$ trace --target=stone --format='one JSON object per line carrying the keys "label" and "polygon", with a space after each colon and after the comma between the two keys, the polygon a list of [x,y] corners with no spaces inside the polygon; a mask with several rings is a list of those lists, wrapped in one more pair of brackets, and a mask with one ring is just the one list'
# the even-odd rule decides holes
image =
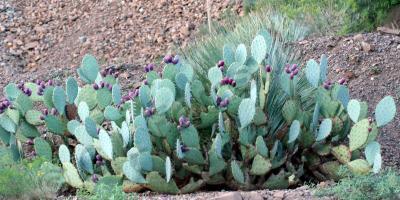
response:
{"label": "stone", "polygon": [[367,53],[371,51],[372,51],[372,45],[366,42],[362,41],[361,44],[363,51]]}
{"label": "stone", "polygon": [[280,191],[275,191],[273,195],[274,198],[279,199],[283,199],[285,196],[285,191],[282,191],[278,190]]}
{"label": "stone", "polygon": [[357,34],[352,38],[356,41],[362,41],[363,39],[363,35],[361,34]]}
{"label": "stone", "polygon": [[227,192],[225,193],[224,193],[219,196],[212,199],[213,200],[242,200],[242,197],[240,193],[238,192]]}
{"label": "stone", "polygon": [[33,49],[39,45],[40,44],[36,41],[32,42],[30,42],[25,45],[25,49],[29,50]]}
{"label": "stone", "polygon": [[264,199],[261,193],[256,191],[251,191],[253,192],[247,192],[242,195],[243,196],[243,200],[264,200]]}

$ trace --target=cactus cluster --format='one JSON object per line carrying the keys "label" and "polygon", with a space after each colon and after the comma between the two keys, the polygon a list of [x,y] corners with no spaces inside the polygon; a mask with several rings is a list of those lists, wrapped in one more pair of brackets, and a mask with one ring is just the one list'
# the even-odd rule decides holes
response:
{"label": "cactus cluster", "polygon": [[[182,59],[169,55],[165,56],[161,75],[155,72],[156,65],[151,64],[145,67],[146,80],[139,88],[122,95],[116,70],[112,67],[101,71],[94,56],[85,55],[77,73],[84,84],[80,84],[72,77],[68,78],[64,87],[50,82],[25,83],[21,85],[10,84],[3,90],[7,99],[1,102],[0,129],[0,138],[9,148],[16,161],[21,157],[21,141],[33,144],[37,155],[49,159],[58,159],[62,164],[64,180],[72,187],[95,190],[97,184],[123,184],[125,191],[139,191],[146,188],[163,193],[189,193],[209,185],[221,185],[235,189],[286,188],[300,183],[306,179],[324,180],[340,178],[337,172],[340,166],[346,166],[355,173],[360,174],[379,171],[381,164],[380,145],[375,141],[379,128],[388,123],[394,118],[396,109],[392,96],[385,97],[376,107],[374,120],[367,118],[367,103],[349,99],[349,90],[341,79],[337,84],[327,80],[327,57],[322,55],[320,63],[310,59],[304,67],[293,64],[283,67],[270,65],[268,58],[267,44],[271,44],[271,39],[264,34],[256,35],[248,54],[246,45],[241,44],[234,48],[230,44],[224,47],[222,60],[208,70],[208,82],[198,80],[193,68]],[[49,133],[63,138],[64,144],[56,146],[42,138],[38,126],[44,126]],[[41,103],[47,108],[42,111],[36,110],[36,103]],[[283,104],[276,103],[277,96],[283,100]],[[32,90],[28,94],[24,88]]]}

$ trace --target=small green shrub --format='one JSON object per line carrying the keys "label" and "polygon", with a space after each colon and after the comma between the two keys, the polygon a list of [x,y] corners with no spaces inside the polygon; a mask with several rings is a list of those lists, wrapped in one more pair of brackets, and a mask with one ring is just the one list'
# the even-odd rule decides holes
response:
{"label": "small green shrub", "polygon": [[0,155],[0,198],[13,199],[13,198],[20,199],[52,199],[56,197],[58,191],[64,182],[64,179],[61,173],[61,169],[58,167],[48,162],[41,159],[35,159],[31,161],[24,160],[20,163],[16,163],[12,160],[10,155],[3,149],[0,150],[6,153]]}
{"label": "small green shrub", "polygon": [[250,4],[249,9],[256,10],[271,9],[276,10],[304,25],[308,25],[312,28],[314,32],[325,34],[339,33],[344,34],[355,32],[367,31],[371,31],[385,20],[389,10],[400,2],[399,0],[340,0],[336,1],[330,0],[304,0],[300,1],[294,0],[287,0],[283,1],[277,0],[259,0],[254,4],[253,0],[246,0],[244,4]]}
{"label": "small green shrub", "polygon": [[385,170],[378,174],[372,174],[364,176],[349,176],[341,180],[333,186],[325,188],[317,188],[314,194],[320,197],[327,196],[331,196],[335,197],[339,199],[354,200],[360,200],[369,199],[373,200],[390,199],[400,199],[400,174],[394,170]]}
{"label": "small green shrub", "polygon": [[139,197],[142,197],[143,195],[139,196],[139,194],[127,194],[123,192],[123,187],[120,185],[115,185],[111,186],[102,184],[101,183],[96,191],[97,192],[92,193],[84,189],[80,189],[78,190],[76,195],[79,199],[86,200],[97,200],[101,199],[114,200],[134,200],[143,199]]}

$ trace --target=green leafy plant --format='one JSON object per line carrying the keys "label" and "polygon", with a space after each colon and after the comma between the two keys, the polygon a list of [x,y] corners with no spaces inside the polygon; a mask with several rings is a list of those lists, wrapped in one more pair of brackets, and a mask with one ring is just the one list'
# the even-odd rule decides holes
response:
{"label": "green leafy plant", "polygon": [[[5,92],[7,99],[0,118],[4,143],[15,160],[21,157],[21,143],[33,144],[37,156],[49,160],[54,157],[61,161],[63,177],[70,186],[95,193],[101,185],[111,186],[122,185],[124,191],[139,191],[147,188],[162,193],[189,193],[210,185],[220,185],[228,188],[248,190],[266,188],[272,189],[285,188],[300,184],[307,173],[310,180],[340,179],[337,170],[342,166],[346,166],[355,174],[366,174],[379,171],[382,163],[379,145],[375,141],[379,129],[394,118],[396,107],[392,97],[386,97],[377,105],[374,119],[362,115],[360,104],[350,102],[349,92],[345,85],[327,80],[328,61],[324,55],[319,63],[311,59],[304,67],[292,64],[275,63],[273,57],[279,47],[267,30],[261,30],[255,37],[249,47],[244,44],[227,44],[223,47],[221,60],[208,70],[205,77],[183,58],[168,55],[163,59],[164,68],[161,74],[155,73],[152,63],[145,67],[146,79],[141,86],[123,96],[113,68],[100,71],[96,59],[89,55],[84,57],[78,73],[84,84],[80,85],[72,78],[68,78],[65,90],[62,84],[41,81],[7,86]],[[62,138],[62,144],[53,144],[39,136],[38,126],[44,126],[49,134]],[[47,107],[39,117],[33,102]],[[356,155],[365,148],[366,159]],[[29,124],[37,116],[40,123]],[[27,120],[27,113],[36,113]],[[349,136],[349,146],[344,145]]]}
{"label": "green leafy plant", "polygon": [[[394,170],[389,169],[383,171],[378,174],[372,174],[364,176],[349,176],[347,171],[347,177],[341,180],[333,186],[328,187],[324,188],[316,188],[314,194],[320,197],[326,196],[330,196],[335,197],[339,199],[360,200],[365,199],[371,199],[375,200],[382,199],[399,199],[400,191],[400,174]],[[346,169],[340,172],[346,175]]]}

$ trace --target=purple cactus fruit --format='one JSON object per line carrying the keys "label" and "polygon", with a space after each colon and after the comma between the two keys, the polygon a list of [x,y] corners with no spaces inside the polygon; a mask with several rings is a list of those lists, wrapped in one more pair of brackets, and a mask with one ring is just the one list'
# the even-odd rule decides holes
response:
{"label": "purple cactus fruit", "polygon": [[184,116],[181,116],[178,121],[179,121],[180,126],[181,125],[184,124],[186,120]]}
{"label": "purple cactus fruit", "polygon": [[40,84],[40,88],[45,89],[46,85],[46,84],[43,80]]}
{"label": "purple cactus fruit", "polygon": [[57,110],[54,108],[51,109],[51,114],[53,115],[57,115]]}
{"label": "purple cactus fruit", "polygon": [[372,128],[370,126],[368,129],[368,132],[371,132],[372,130]]}
{"label": "purple cactus fruit", "polygon": [[100,73],[102,77],[106,77],[107,73],[107,70],[103,69]]}
{"label": "purple cactus fruit", "polygon": [[290,80],[293,80],[295,75],[292,73],[290,75]]}
{"label": "purple cactus fruit", "polygon": [[297,64],[293,64],[290,69],[291,72],[294,72],[297,68],[298,70],[298,65]]}
{"label": "purple cactus fruit", "polygon": [[172,63],[173,59],[174,58],[170,55],[166,55],[163,59],[164,62],[168,64],[168,63]]}
{"label": "purple cactus fruit", "polygon": [[99,160],[97,160],[96,163],[97,166],[101,166],[103,162]]}
{"label": "purple cactus fruit", "polygon": [[228,78],[227,82],[229,85],[233,85],[232,84],[234,80],[230,78]]}
{"label": "purple cactus fruit", "polygon": [[7,107],[2,103],[4,102],[0,103],[0,109],[3,110]]}
{"label": "purple cactus fruit", "polygon": [[190,126],[190,121],[189,120],[185,121],[185,124],[184,124],[186,128]]}
{"label": "purple cactus fruit", "polygon": [[173,62],[171,63],[175,65],[179,63],[179,56],[177,55],[175,55],[171,62]]}
{"label": "purple cactus fruit", "polygon": [[18,83],[17,87],[22,90],[24,87],[24,82],[22,81],[19,82],[21,83]]}
{"label": "purple cactus fruit", "polygon": [[368,119],[369,124],[372,124],[373,122],[373,120],[370,116]]}
{"label": "purple cactus fruit", "polygon": [[4,113],[5,110],[4,109],[0,109],[0,114]]}
{"label": "purple cactus fruit", "polygon": [[104,88],[105,86],[105,82],[101,81],[100,82],[100,88]]}
{"label": "purple cactus fruit", "polygon": [[32,151],[32,156],[36,156],[37,155],[36,151]]}
{"label": "purple cactus fruit", "polygon": [[52,80],[48,80],[47,85],[49,86],[53,86],[54,85],[54,81]]}
{"label": "purple cactus fruit", "polygon": [[143,84],[148,85],[148,80],[146,78],[144,81],[143,79]]}
{"label": "purple cactus fruit", "polygon": [[181,125],[178,125],[177,128],[179,130],[183,129],[182,128]]}
{"label": "purple cactus fruit", "polygon": [[291,72],[289,67],[285,67],[285,72],[288,74],[292,73]]}
{"label": "purple cactus fruit", "polygon": [[152,115],[155,114],[156,110],[155,107],[153,107],[149,110],[151,110]]}
{"label": "purple cactus fruit", "polygon": [[220,67],[219,68],[223,73],[224,69],[224,66],[222,66]]}
{"label": "purple cactus fruit", "polygon": [[220,104],[220,107],[227,107],[229,103],[229,99],[228,98],[224,99]]}
{"label": "purple cactus fruit", "polygon": [[222,98],[218,96],[216,99],[216,103],[218,107],[219,106],[222,100]]}
{"label": "purple cactus fruit", "polygon": [[297,67],[292,73],[296,76],[299,72],[299,69]]}
{"label": "purple cactus fruit", "polygon": [[49,113],[48,109],[43,109],[42,113],[43,113],[46,117]]}
{"label": "purple cactus fruit", "polygon": [[98,179],[97,175],[93,174],[91,178],[94,183],[98,182],[99,179]]}
{"label": "purple cactus fruit", "polygon": [[272,67],[270,65],[266,65],[265,69],[267,73],[270,73],[272,71]]}
{"label": "purple cactus fruit", "polygon": [[325,83],[324,82],[323,87],[327,90],[329,90],[330,89],[330,85]]}
{"label": "purple cactus fruit", "polygon": [[112,91],[113,86],[110,84],[108,84],[107,87],[108,90]]}
{"label": "purple cactus fruit", "polygon": [[44,119],[45,121],[45,116],[44,115],[40,115],[39,119],[43,121]]}
{"label": "purple cactus fruit", "polygon": [[96,156],[96,160],[102,160],[102,159],[101,155],[97,154]]}
{"label": "purple cactus fruit", "polygon": [[184,153],[190,150],[189,149],[186,145],[185,145],[181,145],[181,151]]}
{"label": "purple cactus fruit", "polygon": [[147,65],[146,67],[145,65],[144,70],[146,73],[150,72],[150,70]]}
{"label": "purple cactus fruit", "polygon": [[219,62],[218,60],[217,66],[220,67],[224,67],[225,65],[225,64],[224,60],[220,60]]}
{"label": "purple cactus fruit", "polygon": [[344,78],[341,78],[341,80],[340,78],[338,82],[340,85],[344,85],[346,81],[346,79]]}
{"label": "purple cactus fruit", "polygon": [[26,88],[25,93],[27,96],[31,96],[32,94],[32,90],[28,88]]}
{"label": "purple cactus fruit", "polygon": [[119,72],[115,72],[114,74],[114,78],[118,78],[120,73]]}
{"label": "purple cactus fruit", "polygon": [[33,145],[34,143],[32,139],[30,138],[28,138],[28,140],[26,142],[27,145]]}
{"label": "purple cactus fruit", "polygon": [[38,79],[36,79],[35,82],[36,85],[40,85],[41,81]]}
{"label": "purple cactus fruit", "polygon": [[99,85],[95,83],[93,85],[93,89],[96,90],[100,89],[99,88]]}
{"label": "purple cactus fruit", "polygon": [[150,109],[146,109],[144,112],[144,114],[146,117],[150,117],[152,114]]}
{"label": "purple cactus fruit", "polygon": [[236,81],[233,80],[231,85],[234,87],[236,87]]}

